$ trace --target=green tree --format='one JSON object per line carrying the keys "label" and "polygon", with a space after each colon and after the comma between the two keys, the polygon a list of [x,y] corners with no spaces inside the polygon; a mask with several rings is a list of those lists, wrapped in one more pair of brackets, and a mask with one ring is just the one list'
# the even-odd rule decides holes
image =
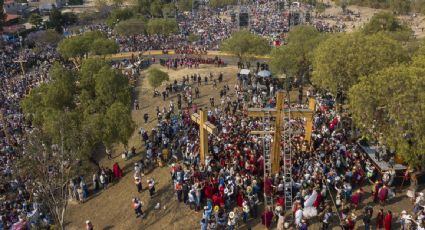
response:
{"label": "green tree", "polygon": [[381,12],[374,15],[368,23],[364,26],[363,33],[369,35],[377,33],[382,32],[387,34],[396,40],[405,41],[409,40],[412,36],[412,30],[406,25],[399,20],[394,14],[387,12]]}
{"label": "green tree", "polygon": [[117,43],[115,41],[108,39],[102,38],[101,38],[94,40],[93,43],[92,42],[90,50],[92,54],[106,56],[104,55],[110,54],[117,53],[119,48]]}
{"label": "green tree", "polygon": [[270,63],[272,71],[276,73],[283,73],[287,74],[291,76],[303,76],[309,79],[310,72],[310,68],[312,64],[313,57],[313,53],[316,47],[324,40],[328,37],[324,34],[317,31],[314,27],[310,26],[298,26],[289,32],[288,37],[288,44],[273,50],[271,54],[271,61]]}
{"label": "green tree", "polygon": [[355,85],[350,89],[349,94],[350,110],[357,125],[364,132],[372,136],[393,148],[401,158],[412,166],[425,166],[424,160],[425,136],[425,103],[422,102],[425,100],[425,69],[412,66],[401,65],[384,69],[366,77],[362,77],[359,83]]}
{"label": "green tree", "polygon": [[166,4],[163,4],[162,9],[162,16],[165,18],[171,18],[175,17],[176,11],[177,9],[175,5],[176,4],[170,3]]}
{"label": "green tree", "polygon": [[151,87],[156,88],[160,86],[164,81],[169,81],[169,74],[156,68],[150,68],[148,71],[148,81],[151,86]]}
{"label": "green tree", "polygon": [[117,34],[125,36],[130,36],[142,34],[145,34],[146,26],[146,22],[141,19],[136,18],[132,18],[124,21],[119,22],[114,28],[114,30]]}
{"label": "green tree", "polygon": [[162,9],[163,5],[160,0],[153,0],[150,5],[150,14],[154,17],[158,17],[156,18],[162,17]]}
{"label": "green tree", "polygon": [[367,76],[391,65],[404,62],[408,60],[407,52],[403,48],[400,43],[380,33],[368,36],[358,33],[351,34],[341,34],[335,35],[324,41],[318,46],[314,53],[312,82],[319,87],[326,89],[335,94],[339,91],[343,93],[347,92],[350,87],[358,82],[359,76]]}
{"label": "green tree", "polygon": [[210,7],[215,8],[223,8],[227,6],[233,5],[237,5],[237,1],[235,0],[210,0],[209,3]]}
{"label": "green tree", "polygon": [[62,57],[66,59],[73,59],[75,66],[76,64],[77,69],[81,63],[81,60],[90,53],[102,55],[117,53],[118,47],[113,40],[109,40],[104,34],[99,31],[95,31],[89,32],[76,36],[64,39],[60,44],[59,42],[58,50]]}
{"label": "green tree", "polygon": [[271,47],[267,39],[261,37],[250,32],[246,30],[244,30],[233,33],[231,37],[222,42],[221,46],[221,50],[227,52],[236,56],[241,60],[248,60],[252,59],[256,55],[265,55],[270,53]]}
{"label": "green tree", "polygon": [[194,1],[190,0],[181,0],[177,1],[177,9],[182,12],[189,11],[193,10],[192,9],[192,2]]}
{"label": "green tree", "polygon": [[153,0],[135,0],[135,4],[137,9],[137,12],[144,16],[150,17],[151,16],[150,9],[152,1]]}
{"label": "green tree", "polygon": [[[56,64],[51,68],[50,75],[52,80],[32,90],[30,94],[22,100],[21,104],[26,118],[36,127],[39,128],[56,143],[61,137],[59,132],[63,126],[66,130],[65,137],[65,142],[70,143],[69,146],[75,145],[72,150],[76,152],[83,157],[90,158],[94,148],[97,144],[102,143],[106,146],[110,146],[115,143],[121,142],[125,144],[125,138],[129,136],[125,131],[132,133],[133,129],[130,129],[131,117],[131,93],[128,81],[121,73],[111,67],[111,64],[101,59],[85,59],[82,64],[81,70],[77,71],[71,71],[66,69],[60,65]],[[117,103],[126,107],[126,109],[120,109],[122,121],[115,115],[117,121],[113,124],[111,116],[107,117],[108,111]],[[112,127],[112,123],[116,129],[114,136],[106,138],[108,131]],[[67,124],[60,124],[66,120]],[[75,133],[67,130],[76,130]],[[117,111],[116,106],[113,114]],[[121,128],[120,125],[126,125]]]}
{"label": "green tree", "polygon": [[41,26],[41,25],[43,21],[42,17],[39,14],[35,13],[36,14],[31,14],[28,20],[28,22],[37,27]]}
{"label": "green tree", "polygon": [[109,107],[111,105],[115,102],[119,102],[125,105],[131,105],[131,100],[130,89],[128,85],[128,80],[121,73],[116,70],[112,69],[109,67],[103,67],[94,75],[95,81],[96,104],[103,108]]}
{"label": "green tree", "polygon": [[168,35],[178,33],[179,30],[178,25],[175,19],[171,19],[153,18],[155,19],[150,19],[148,23],[147,22],[146,30],[148,34]]}
{"label": "green tree", "polygon": [[410,12],[411,8],[411,6],[412,2],[409,0],[390,0],[390,9],[398,14],[407,14]]}
{"label": "green tree", "polygon": [[134,14],[132,10],[128,8],[117,8],[112,11],[110,16],[107,18],[106,23],[108,26],[113,28],[116,24],[122,21],[128,20],[134,16]]}
{"label": "green tree", "polygon": [[112,143],[116,142],[120,142],[127,146],[129,139],[133,133],[135,126],[131,116],[131,112],[129,106],[125,106],[125,105],[119,102],[115,102],[110,106],[106,112],[105,119],[105,126],[104,139]]}

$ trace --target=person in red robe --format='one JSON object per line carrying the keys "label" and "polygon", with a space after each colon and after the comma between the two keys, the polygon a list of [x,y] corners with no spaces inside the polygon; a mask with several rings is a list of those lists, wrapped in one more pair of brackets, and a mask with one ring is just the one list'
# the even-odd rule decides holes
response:
{"label": "person in red robe", "polygon": [[273,212],[271,211],[270,207],[267,207],[261,218],[262,218],[262,224],[266,226],[267,229],[270,229],[271,224],[273,216]]}
{"label": "person in red robe", "polygon": [[377,229],[382,229],[384,225],[384,216],[383,209],[380,209],[377,215],[376,220]]}
{"label": "person in red robe", "polygon": [[242,191],[238,190],[240,191],[238,192],[236,198],[236,202],[238,207],[242,207],[243,202],[244,200]]}
{"label": "person in red robe", "polygon": [[384,221],[384,226],[385,230],[391,230],[392,218],[392,212],[390,211],[389,210],[385,216]]}
{"label": "person in red robe", "polygon": [[264,193],[267,195],[265,196],[270,196],[272,192],[272,180],[268,177],[267,177],[264,182]]}
{"label": "person in red robe", "polygon": [[117,162],[115,164],[114,162],[113,169],[114,177],[117,179],[121,178],[123,175],[122,171],[119,166]]}
{"label": "person in red robe", "polygon": [[352,195],[351,200],[352,204],[357,208],[359,204],[361,201],[361,195],[362,195],[360,190],[358,190]]}
{"label": "person in red robe", "polygon": [[380,200],[381,204],[384,204],[388,196],[388,189],[385,185],[379,189],[378,194],[379,202]]}

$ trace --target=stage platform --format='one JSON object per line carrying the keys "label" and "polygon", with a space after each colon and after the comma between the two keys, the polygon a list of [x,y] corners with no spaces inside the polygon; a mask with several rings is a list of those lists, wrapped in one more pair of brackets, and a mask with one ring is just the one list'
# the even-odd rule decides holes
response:
{"label": "stage platform", "polygon": [[[382,161],[378,161],[375,154],[377,146],[368,146],[360,144],[358,144],[358,145],[362,151],[366,154],[375,166],[376,167],[383,173],[390,170],[391,168],[390,164],[388,162]],[[396,163],[393,168],[397,172],[401,172],[406,170],[407,168],[406,166],[399,164]]]}

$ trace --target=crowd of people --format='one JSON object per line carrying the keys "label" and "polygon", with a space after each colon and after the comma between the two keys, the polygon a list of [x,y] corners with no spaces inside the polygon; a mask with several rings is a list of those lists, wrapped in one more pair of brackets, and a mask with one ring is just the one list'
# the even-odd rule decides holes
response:
{"label": "crowd of people", "polygon": [[[344,125],[340,114],[336,112],[334,98],[327,94],[312,91],[308,94],[315,97],[318,103],[314,116],[314,128],[311,145],[306,141],[304,135],[305,120],[293,118],[287,122],[284,128],[287,133],[291,133],[291,138],[283,138],[282,147],[289,146],[292,152],[292,170],[291,185],[293,200],[285,201],[285,179],[282,168],[278,174],[264,177],[264,169],[265,157],[259,136],[249,134],[253,130],[261,130],[263,120],[248,118],[244,111],[251,107],[274,107],[276,102],[275,92],[280,89],[278,84],[272,80],[258,78],[253,75],[243,76],[239,75],[233,93],[225,83],[220,92],[221,104],[210,103],[208,110],[208,121],[215,125],[219,131],[216,135],[209,135],[209,153],[204,163],[199,160],[199,126],[191,120],[191,114],[201,108],[188,103],[186,107],[176,110],[170,101],[170,107],[158,112],[158,126],[150,133],[144,130],[141,138],[146,147],[146,154],[148,158],[170,163],[171,171],[170,175],[175,190],[176,200],[185,203],[192,209],[202,213],[201,229],[213,229],[220,228],[233,229],[242,224],[249,226],[251,218],[261,218],[264,225],[269,228],[274,224],[279,229],[286,229],[289,225],[288,215],[293,215],[295,229],[307,229],[312,223],[324,230],[339,225],[346,229],[356,229],[363,225],[367,230],[374,226],[380,229],[394,229],[395,218],[390,210],[373,210],[372,206],[380,205],[383,207],[395,197],[394,180],[396,175],[392,170],[381,175],[379,171],[358,147],[349,126]],[[404,230],[416,225],[419,230],[423,225],[423,193],[413,193],[417,208],[409,216],[405,210],[400,217]],[[302,104],[286,102],[286,107],[297,108],[305,108],[304,100],[298,100]],[[273,199],[273,205],[265,208],[260,214],[265,196]],[[186,88],[184,95],[192,95],[192,88],[197,83],[195,75],[192,87]],[[372,203],[364,204],[364,200],[368,193],[374,197]],[[285,206],[286,201],[292,203],[292,207],[289,211]]]}
{"label": "crowd of people", "polygon": [[0,214],[1,218],[0,225],[0,229],[10,229],[21,226],[25,226],[28,223],[49,224],[53,222],[41,207],[37,189],[33,181],[26,178],[19,177],[15,168],[17,161],[22,155],[24,151],[23,144],[25,141],[25,133],[31,130],[30,125],[25,122],[20,106],[20,100],[33,88],[49,80],[48,73],[49,68],[55,61],[61,59],[53,47],[47,46],[41,51],[34,51],[27,49],[20,49],[20,44],[5,44],[0,50],[0,57],[2,65],[0,72],[0,82],[1,86],[0,99],[0,166],[2,179],[0,182]]}

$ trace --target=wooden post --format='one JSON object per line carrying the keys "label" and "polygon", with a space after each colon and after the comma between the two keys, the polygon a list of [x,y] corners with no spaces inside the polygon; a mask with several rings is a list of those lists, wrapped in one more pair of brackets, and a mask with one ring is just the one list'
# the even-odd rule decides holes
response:
{"label": "wooden post", "polygon": [[204,127],[205,123],[207,120],[207,114],[205,111],[201,110],[200,111],[200,124],[199,122],[200,128],[199,127],[200,135],[200,163],[205,163],[205,156],[208,151],[208,136],[206,131]]}
{"label": "wooden post", "polygon": [[309,143],[307,144],[311,144],[311,138],[313,126],[313,117],[315,110],[316,102],[314,98],[312,97],[311,96],[308,100],[309,106],[309,110],[313,111],[312,115],[306,116],[305,133],[305,140]]}
{"label": "wooden post", "polygon": [[217,133],[217,129],[213,124],[208,121],[207,116],[207,111],[200,109],[199,114],[195,113],[191,115],[191,120],[198,124],[199,125],[200,139],[199,145],[200,163],[205,163],[205,159],[206,155],[208,152],[208,133],[212,134],[216,134]]}
{"label": "wooden post", "polygon": [[279,171],[280,161],[280,155],[281,133],[281,128],[283,121],[284,113],[283,115],[282,111],[284,108],[284,92],[282,91],[278,91],[277,94],[276,104],[275,129],[275,133],[273,139],[273,146],[271,159],[272,173],[274,174],[278,172]]}

